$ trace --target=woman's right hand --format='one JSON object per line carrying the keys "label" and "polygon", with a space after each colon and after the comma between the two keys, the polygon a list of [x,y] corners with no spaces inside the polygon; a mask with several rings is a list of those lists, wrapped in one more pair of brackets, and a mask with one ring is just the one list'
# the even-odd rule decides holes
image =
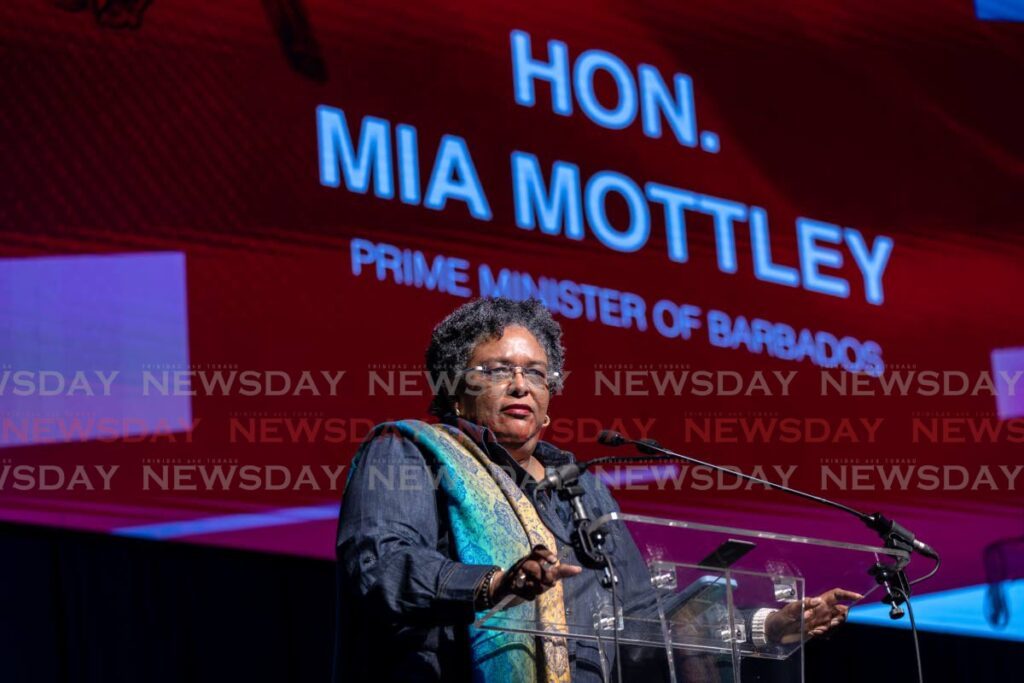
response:
{"label": "woman's right hand", "polygon": [[516,562],[507,570],[497,572],[491,582],[491,596],[493,605],[510,595],[514,595],[525,600],[532,600],[552,587],[562,579],[582,573],[581,566],[560,563],[556,554],[542,545],[536,545],[530,553]]}

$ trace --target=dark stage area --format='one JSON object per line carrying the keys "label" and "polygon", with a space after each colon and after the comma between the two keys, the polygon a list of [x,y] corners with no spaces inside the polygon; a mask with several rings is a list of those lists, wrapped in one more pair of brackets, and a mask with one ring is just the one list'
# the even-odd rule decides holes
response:
{"label": "dark stage area", "polygon": [[[334,629],[334,585],[334,564],[329,561],[184,544],[155,542],[31,526],[0,525],[4,617],[0,634],[0,661],[4,662],[4,680],[49,683],[88,681],[120,682],[327,681],[330,677]],[[908,631],[848,625],[827,640],[811,641],[806,650],[807,680],[858,683],[869,681],[900,683],[915,680],[912,645]],[[1003,641],[920,633],[926,681],[981,681],[1014,680],[1024,666],[1024,646]],[[758,680],[750,669],[744,679]]]}

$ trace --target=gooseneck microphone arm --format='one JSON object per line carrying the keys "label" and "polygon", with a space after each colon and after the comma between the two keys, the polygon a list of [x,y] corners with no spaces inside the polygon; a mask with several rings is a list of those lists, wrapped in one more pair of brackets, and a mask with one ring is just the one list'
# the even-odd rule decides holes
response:
{"label": "gooseneck microphone arm", "polygon": [[869,515],[837,502],[734,470],[689,456],[676,453],[665,448],[652,439],[638,440],[629,439],[616,432],[609,430],[604,430],[598,434],[598,443],[607,446],[615,447],[632,443],[642,453],[660,453],[696,465],[701,466],[739,478],[770,487],[803,498],[838,509],[856,516],[866,523]]}
{"label": "gooseneck microphone arm", "polygon": [[927,544],[915,538],[914,534],[903,526],[879,513],[868,514],[838,502],[764,479],[669,450],[651,439],[639,440],[629,439],[612,430],[604,430],[598,434],[598,442],[606,446],[615,447],[630,444],[636,447],[641,453],[649,454],[657,453],[720,472],[843,511],[856,517],[879,534],[891,547],[904,548],[909,551],[913,550],[938,562],[938,553]]}

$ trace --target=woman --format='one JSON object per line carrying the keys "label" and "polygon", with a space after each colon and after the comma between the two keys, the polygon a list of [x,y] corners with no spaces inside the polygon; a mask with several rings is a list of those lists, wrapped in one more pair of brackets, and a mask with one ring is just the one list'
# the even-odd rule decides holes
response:
{"label": "woman", "polygon": [[[511,595],[536,602],[540,617],[554,621],[589,620],[610,598],[599,571],[582,567],[571,545],[572,513],[566,500],[536,488],[546,469],[571,462],[574,456],[539,439],[549,420],[550,395],[561,386],[564,354],[560,327],[538,300],[481,299],[461,306],[435,328],[425,359],[436,390],[431,409],[441,424],[406,421],[379,425],[361,447],[353,463],[342,502],[338,534],[339,626],[335,668],[338,681],[579,681],[602,681],[602,658],[596,644],[557,637],[538,638],[469,628],[476,615]],[[610,531],[604,546],[620,579],[618,595],[627,613],[652,607],[653,598],[646,564],[627,530],[621,526]],[[803,604],[809,634],[821,633],[845,620],[846,608],[836,601],[860,596],[832,590]],[[618,509],[606,486],[587,472],[579,479],[592,519]],[[767,618],[766,630],[780,635],[799,623],[801,604],[795,603]]]}

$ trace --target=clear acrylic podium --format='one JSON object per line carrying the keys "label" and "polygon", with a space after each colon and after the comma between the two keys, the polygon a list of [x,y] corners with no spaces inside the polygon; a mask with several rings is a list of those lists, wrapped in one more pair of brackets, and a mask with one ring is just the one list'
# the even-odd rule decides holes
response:
{"label": "clear acrylic podium", "polygon": [[[637,604],[621,604],[625,588],[618,584],[615,592],[604,589],[595,614],[575,614],[556,624],[540,621],[534,603],[508,598],[476,620],[477,628],[541,635],[553,635],[596,644],[605,681],[617,680],[616,669],[621,665],[624,679],[655,683],[662,680],[674,683],[735,683],[746,679],[772,683],[803,681],[803,609],[790,627],[766,641],[753,623],[787,604],[839,587],[869,596],[877,586],[871,570],[878,565],[902,569],[910,559],[903,550],[784,534],[611,512],[595,521],[593,526],[620,535],[627,528],[648,560],[651,584],[630,594],[646,596]],[[743,556],[734,560],[711,556],[725,544],[732,548],[753,544]]]}

